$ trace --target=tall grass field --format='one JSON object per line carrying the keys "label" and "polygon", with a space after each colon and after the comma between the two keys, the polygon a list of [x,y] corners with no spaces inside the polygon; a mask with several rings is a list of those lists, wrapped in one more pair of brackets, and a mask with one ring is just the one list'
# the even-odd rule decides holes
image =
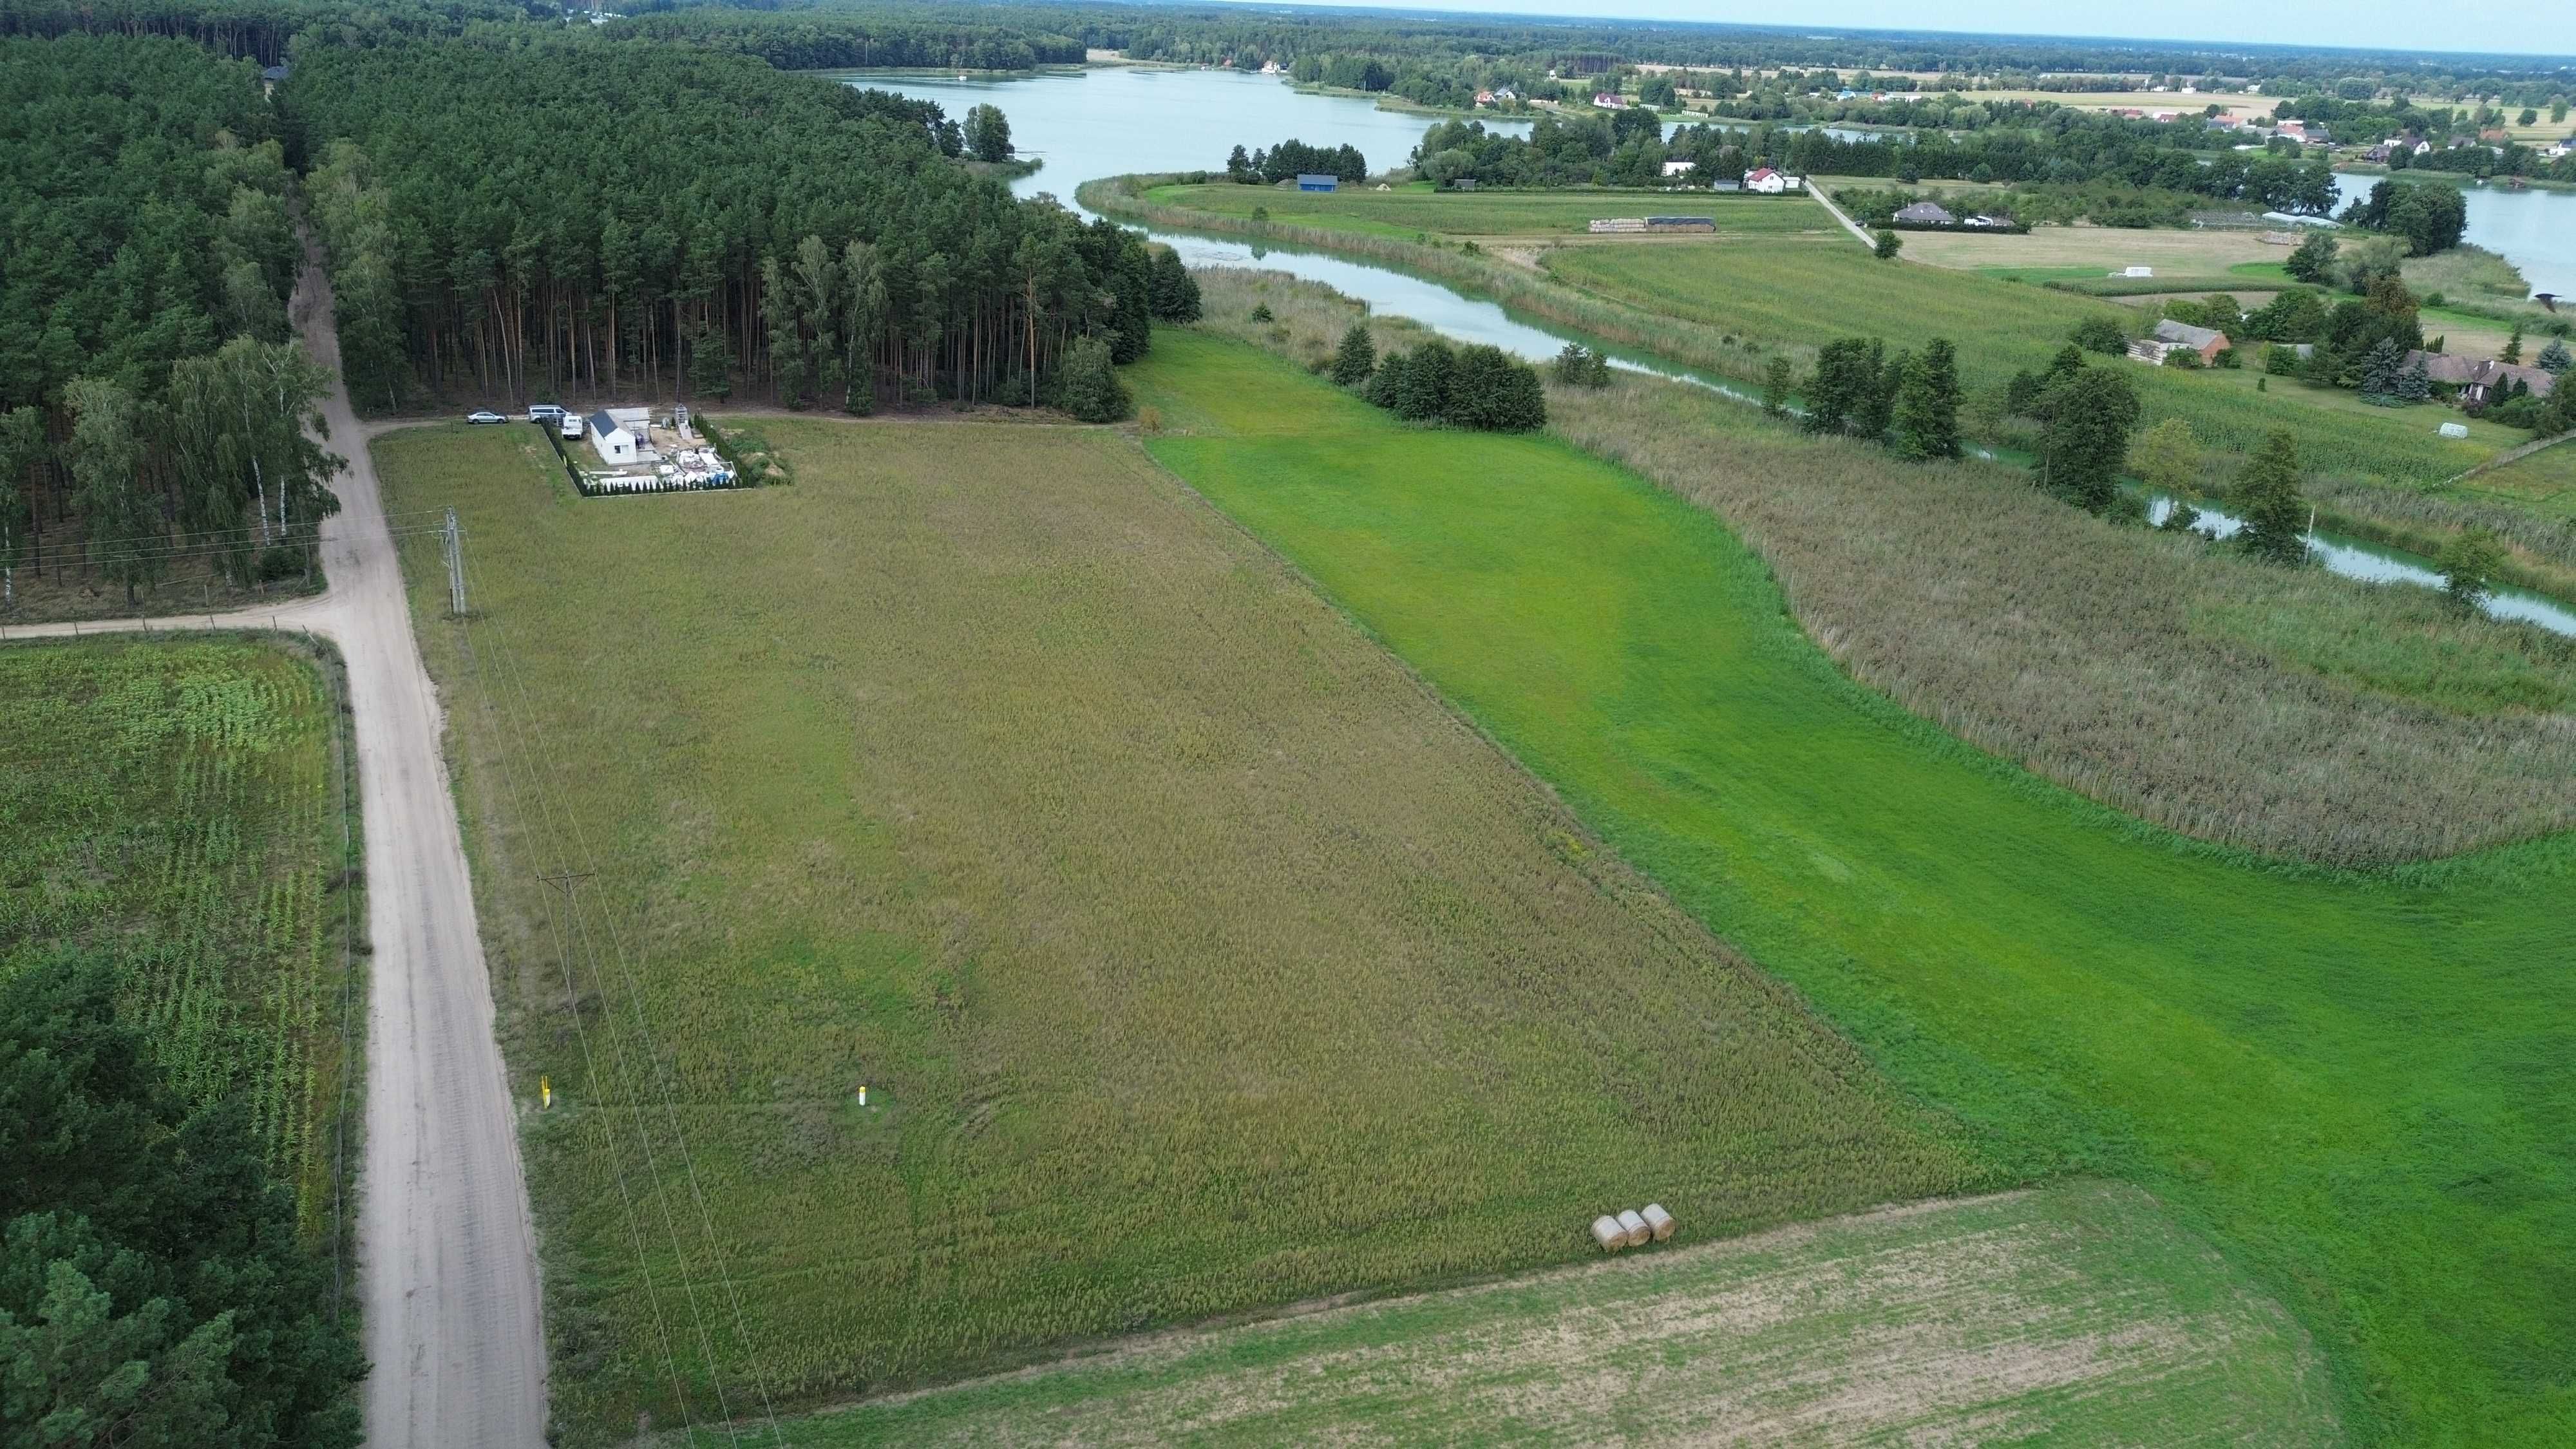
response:
{"label": "tall grass field", "polygon": [[1848,679],[1791,621],[1773,577],[1708,511],[1557,440],[1411,430],[1280,359],[1202,334],[1164,334],[1130,381],[1173,430],[1149,444],[1154,457],[1272,546],[1554,790],[1590,828],[1718,934],[1801,990],[1901,1083],[1966,1124],[2016,1174],[2112,1174],[2149,1187],[2289,1303],[2333,1359],[2345,1421],[2375,1442],[2546,1445],[2576,1437],[2564,1368],[2576,1355],[2576,938],[2576,841],[2564,835],[2430,865],[2363,874],[2278,867],[2141,826],[1980,754]]}
{"label": "tall grass field", "polygon": [[[575,499],[530,430],[441,427],[389,433],[374,448],[394,509],[455,506],[468,534],[471,617],[451,621],[435,549],[405,558],[423,650],[443,697],[511,1072],[529,1103],[528,1166],[546,1259],[555,1413],[574,1444],[727,1419],[997,1369],[1070,1343],[1337,1292],[1430,1284],[1599,1256],[1584,1229],[1602,1210],[1662,1200],[1702,1238],[2007,1181],[1961,1125],[1911,1105],[1773,979],[1721,948],[1289,570],[1113,431],[977,422],[769,421],[799,483],[727,494]],[[1208,368],[1170,407],[1238,406],[1219,390],[1247,383],[1282,396],[1293,420],[1345,427],[1339,399],[1198,343]]]}
{"label": "tall grass field", "polygon": [[336,702],[316,663],[279,647],[240,638],[0,643],[0,978],[68,948],[104,953],[124,981],[124,1006],[179,1092],[200,1105],[239,1099],[265,1148],[270,1172],[296,1189],[299,1230],[317,1244],[334,1230],[336,1117],[351,1061],[343,1052],[346,932],[361,918],[347,853]]}

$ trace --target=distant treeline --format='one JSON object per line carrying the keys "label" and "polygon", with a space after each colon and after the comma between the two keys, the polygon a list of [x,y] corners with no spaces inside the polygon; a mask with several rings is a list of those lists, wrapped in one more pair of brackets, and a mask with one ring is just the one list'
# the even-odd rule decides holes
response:
{"label": "distant treeline", "polygon": [[[2152,124],[2059,109],[2033,127],[1962,135],[1894,133],[1851,141],[1820,131],[1759,124],[1745,129],[1703,124],[1677,128],[1667,137],[1654,117],[1632,110],[1569,117],[1541,116],[1526,139],[1493,132],[1477,121],[1450,121],[1429,127],[1412,160],[1425,176],[1444,185],[1465,178],[1487,186],[1657,185],[1667,160],[1692,160],[1694,181],[1735,178],[1763,164],[1798,174],[1884,177],[1911,183],[1933,177],[2066,189],[2087,187],[2156,188],[2179,195],[2241,202],[2258,208],[2322,215],[2332,209],[2336,189],[2328,162],[2222,152],[2212,160],[2176,146]],[[2096,193],[2106,208],[2118,200]]]}
{"label": "distant treeline", "polygon": [[1041,65],[1079,65],[1085,58],[1085,41],[1044,26],[962,22],[953,11],[902,18],[811,10],[769,12],[699,7],[632,15],[605,28],[612,37],[689,42],[749,54],[785,70],[903,68],[1025,71]]}
{"label": "distant treeline", "polygon": [[289,40],[307,31],[332,44],[371,45],[407,37],[457,34],[473,22],[527,22],[532,16],[559,20],[561,9],[549,3],[513,4],[500,0],[371,0],[362,6],[343,0],[0,0],[0,36],[52,37],[77,33],[160,36],[196,42],[225,56],[271,65],[287,61]]}

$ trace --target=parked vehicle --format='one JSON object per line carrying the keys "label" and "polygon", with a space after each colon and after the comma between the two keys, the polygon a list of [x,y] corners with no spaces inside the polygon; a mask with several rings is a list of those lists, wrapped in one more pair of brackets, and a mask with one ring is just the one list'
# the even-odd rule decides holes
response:
{"label": "parked vehicle", "polygon": [[503,424],[508,420],[501,414],[487,410],[478,410],[467,415],[466,420],[469,424],[480,425]]}
{"label": "parked vehicle", "polygon": [[567,439],[580,439],[584,434],[584,422],[580,415],[568,412],[561,414],[559,421],[560,436]]}
{"label": "parked vehicle", "polygon": [[527,411],[527,420],[532,423],[559,420],[565,416],[565,409],[558,405],[550,404],[532,404]]}

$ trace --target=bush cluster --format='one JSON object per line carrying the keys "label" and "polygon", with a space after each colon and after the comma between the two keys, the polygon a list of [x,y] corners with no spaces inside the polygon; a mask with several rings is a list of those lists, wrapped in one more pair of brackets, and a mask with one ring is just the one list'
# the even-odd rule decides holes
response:
{"label": "bush cluster", "polygon": [[[1544,391],[1535,369],[1490,345],[1456,346],[1434,339],[1405,352],[1390,353],[1360,384],[1367,400],[1409,421],[1434,422],[1478,431],[1525,432],[1545,427],[1547,419]],[[1335,366],[1337,381],[1346,375],[1345,366]]]}

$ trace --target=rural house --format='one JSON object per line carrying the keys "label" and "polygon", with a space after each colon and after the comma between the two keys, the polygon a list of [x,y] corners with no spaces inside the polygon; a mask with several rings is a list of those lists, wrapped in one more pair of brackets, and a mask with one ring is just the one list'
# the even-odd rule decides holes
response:
{"label": "rural house", "polygon": [[2558,379],[2544,369],[2443,353],[2430,353],[2419,350],[2406,354],[2406,366],[2423,368],[2429,381],[2456,389],[2458,399],[2464,407],[2482,407],[2504,400],[2518,383],[2536,397],[2548,398]]}
{"label": "rural house", "polygon": [[1771,167],[1763,167],[1748,173],[1744,178],[1743,187],[1745,191],[1763,194],[1779,194],[1800,188],[1800,178],[1786,175]]}
{"label": "rural house", "polygon": [[1945,226],[1954,223],[1954,216],[1934,201],[1918,201],[1897,210],[1893,215],[1893,220],[1898,223],[1913,225]]}

